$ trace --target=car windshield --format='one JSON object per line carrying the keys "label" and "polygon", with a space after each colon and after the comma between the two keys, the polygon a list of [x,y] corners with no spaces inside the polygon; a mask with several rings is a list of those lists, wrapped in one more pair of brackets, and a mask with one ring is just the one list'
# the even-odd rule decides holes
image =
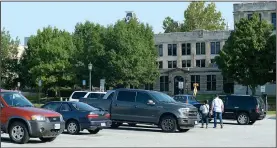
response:
{"label": "car windshield", "polygon": [[71,104],[73,105],[72,106],[76,109],[80,111],[87,111],[98,110],[100,109],[91,106],[85,103],[79,102],[75,102]]}
{"label": "car windshield", "polygon": [[1,92],[1,96],[9,106],[16,107],[33,107],[32,103],[29,100],[19,93],[15,92]]}
{"label": "car windshield", "polygon": [[151,92],[151,94],[154,98],[160,102],[168,102],[166,103],[176,102],[173,98],[166,94],[159,92]]}

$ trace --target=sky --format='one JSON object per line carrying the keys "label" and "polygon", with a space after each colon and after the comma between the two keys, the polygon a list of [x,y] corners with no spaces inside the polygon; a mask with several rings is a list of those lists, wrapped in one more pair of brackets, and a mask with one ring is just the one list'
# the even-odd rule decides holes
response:
{"label": "sky", "polygon": [[[139,20],[139,21],[150,24],[152,26],[155,33],[163,32],[162,23],[165,17],[169,16],[180,22],[184,20],[184,11],[190,2],[1,2],[1,29],[4,28],[10,32],[12,38],[19,37],[21,44],[24,44],[24,38],[36,34],[37,30],[49,26],[55,26],[60,29],[64,29],[73,33],[76,23],[88,20],[105,26],[114,23],[119,19],[124,18],[126,14],[125,11],[134,11]],[[233,6],[234,2],[216,2],[217,10],[221,11],[223,17],[229,25],[231,30],[233,27]]]}

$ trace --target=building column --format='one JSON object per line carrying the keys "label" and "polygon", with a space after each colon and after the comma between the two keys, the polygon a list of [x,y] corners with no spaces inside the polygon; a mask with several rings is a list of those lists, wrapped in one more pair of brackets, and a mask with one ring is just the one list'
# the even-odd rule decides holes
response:
{"label": "building column", "polygon": [[196,54],[196,42],[191,42],[191,67],[196,67],[196,60],[195,62]]}
{"label": "building column", "polygon": [[182,68],[182,47],[181,43],[177,43],[177,68]]}
{"label": "building column", "polygon": [[211,56],[211,51],[210,42],[208,41],[209,42],[205,42],[205,50],[206,48],[205,55],[206,63],[205,63],[207,68],[208,67],[210,66]]}

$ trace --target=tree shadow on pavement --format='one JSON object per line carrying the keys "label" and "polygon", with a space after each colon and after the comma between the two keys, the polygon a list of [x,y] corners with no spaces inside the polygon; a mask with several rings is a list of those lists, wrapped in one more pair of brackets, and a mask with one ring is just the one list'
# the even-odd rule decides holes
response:
{"label": "tree shadow on pavement", "polygon": [[[159,128],[156,126],[147,126],[139,125],[133,126],[123,125],[118,128],[110,128],[108,129],[115,130],[126,130],[135,131],[139,131],[154,132],[162,132],[160,133],[164,132]],[[175,132],[177,133],[180,131]]]}
{"label": "tree shadow on pavement", "polygon": [[[1,144],[2,142],[5,143],[13,143],[14,144],[10,139],[9,137],[1,137]],[[36,140],[31,138],[28,142],[28,144],[32,144],[45,143],[39,140]]]}

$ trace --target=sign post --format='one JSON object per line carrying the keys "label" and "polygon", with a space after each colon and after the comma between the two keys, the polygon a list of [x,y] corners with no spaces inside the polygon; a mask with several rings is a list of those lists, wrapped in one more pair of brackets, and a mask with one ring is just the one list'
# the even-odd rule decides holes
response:
{"label": "sign post", "polygon": [[266,90],[265,85],[264,85],[262,86],[261,87],[262,98],[265,98],[266,110],[267,112],[268,110],[268,106],[267,95],[263,93],[267,92],[265,90],[265,88]]}
{"label": "sign post", "polygon": [[105,91],[105,79],[100,79],[100,89],[101,93],[103,91]]}
{"label": "sign post", "polygon": [[85,89],[86,84],[86,80],[82,80],[83,89]]}
{"label": "sign post", "polygon": [[38,102],[40,105],[41,93],[42,80],[39,80],[38,84],[39,88],[39,98]]}

